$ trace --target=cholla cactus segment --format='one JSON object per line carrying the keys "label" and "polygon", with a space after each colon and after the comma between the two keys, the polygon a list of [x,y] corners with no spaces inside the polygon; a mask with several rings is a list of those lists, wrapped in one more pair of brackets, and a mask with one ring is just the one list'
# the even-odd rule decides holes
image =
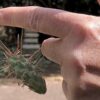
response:
{"label": "cholla cactus segment", "polygon": [[13,77],[17,79],[20,79],[24,85],[28,86],[30,90],[31,89],[33,91],[38,92],[36,93],[42,94],[46,93],[46,83],[44,79],[40,73],[39,73],[40,71],[38,70],[43,68],[38,67],[38,65],[39,59],[43,58],[43,55],[42,55],[40,50],[28,58],[27,59],[24,55],[20,54],[20,50],[18,49],[17,48],[15,52],[11,52],[2,42],[1,40],[0,42],[0,46],[5,55],[5,56],[4,60],[0,61],[0,77],[2,78],[6,78]]}
{"label": "cholla cactus segment", "polygon": [[10,68],[11,70],[12,68],[12,74],[16,74],[13,76],[15,76],[19,79],[22,80],[23,84],[28,86],[31,90],[41,94],[44,94],[46,91],[46,85],[45,81],[42,77],[35,69],[36,68],[32,66],[36,66],[34,65],[30,62],[27,60],[29,59],[27,59],[23,56],[16,56],[18,57],[14,56],[16,57],[12,57],[8,59],[8,63],[11,65]]}

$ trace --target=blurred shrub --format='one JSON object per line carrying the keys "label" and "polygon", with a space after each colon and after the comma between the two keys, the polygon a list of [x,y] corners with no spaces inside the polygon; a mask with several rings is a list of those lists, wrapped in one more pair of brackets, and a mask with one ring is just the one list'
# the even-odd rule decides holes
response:
{"label": "blurred shrub", "polygon": [[75,12],[85,13],[90,14],[99,15],[100,11],[99,10],[100,8],[97,2],[97,0],[0,0],[0,6],[4,7],[11,6],[24,6],[28,5],[32,6],[33,5],[37,5],[45,7],[49,7],[53,8],[62,9]]}

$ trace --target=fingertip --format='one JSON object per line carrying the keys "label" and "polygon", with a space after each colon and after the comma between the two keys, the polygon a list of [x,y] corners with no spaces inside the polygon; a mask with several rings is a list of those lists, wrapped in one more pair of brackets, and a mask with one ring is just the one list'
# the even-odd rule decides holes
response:
{"label": "fingertip", "polygon": [[60,60],[57,59],[60,58],[60,53],[59,55],[60,49],[58,51],[59,45],[59,39],[57,38],[50,38],[45,40],[44,40],[41,46],[41,51],[44,56],[50,60],[54,62],[59,64]]}
{"label": "fingertip", "polygon": [[53,44],[51,43],[56,39],[52,37],[50,38],[49,38],[43,41],[42,45],[41,46],[41,51],[44,56],[48,58],[47,56],[50,51],[47,50],[50,49],[48,50],[53,49],[49,47]]}
{"label": "fingertip", "polygon": [[47,56],[45,55],[46,49],[45,51],[47,43],[48,40],[47,39],[43,41],[41,45],[41,51],[44,56]]}

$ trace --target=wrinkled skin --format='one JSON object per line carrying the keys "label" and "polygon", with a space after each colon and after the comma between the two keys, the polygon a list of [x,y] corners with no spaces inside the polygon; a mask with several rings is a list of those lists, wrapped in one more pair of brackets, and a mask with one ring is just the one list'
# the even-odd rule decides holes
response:
{"label": "wrinkled skin", "polygon": [[41,48],[43,55],[47,57],[49,59],[57,63],[61,66],[61,71],[63,78],[63,88],[64,92],[68,99],[69,100],[100,100],[100,34],[100,17],[93,16],[89,15],[80,14],[67,12],[65,11],[47,8],[35,7],[30,7],[14,8],[10,7],[12,8],[8,8],[2,9],[0,11],[0,24],[3,25],[16,26],[31,29],[31,30],[40,32],[54,36],[58,37],[56,38],[51,38],[44,41]]}

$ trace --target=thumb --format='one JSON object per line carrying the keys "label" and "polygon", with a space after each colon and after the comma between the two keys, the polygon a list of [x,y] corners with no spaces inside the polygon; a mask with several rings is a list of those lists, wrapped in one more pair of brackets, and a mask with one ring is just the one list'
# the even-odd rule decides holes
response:
{"label": "thumb", "polygon": [[61,49],[60,45],[61,43],[61,39],[59,38],[51,38],[44,40],[44,42],[42,43],[41,50],[43,55],[50,60],[58,64],[62,63],[61,62],[61,56],[60,58],[61,52],[60,54],[61,50],[59,49]]}

